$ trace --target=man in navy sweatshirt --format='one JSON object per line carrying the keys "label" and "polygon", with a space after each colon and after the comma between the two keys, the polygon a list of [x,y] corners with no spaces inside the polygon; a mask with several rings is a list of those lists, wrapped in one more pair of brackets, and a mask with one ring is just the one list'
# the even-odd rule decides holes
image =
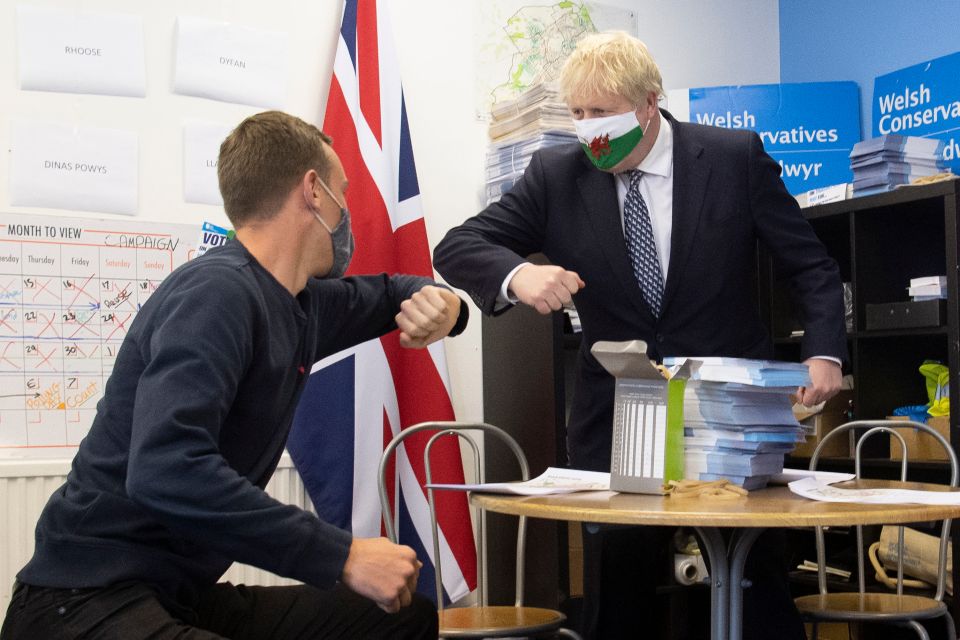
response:
{"label": "man in navy sweatshirt", "polygon": [[[88,436],[82,441],[65,484],[52,495],[37,524],[35,555],[20,573],[0,636],[1,640],[89,638],[235,638],[437,638],[436,610],[414,591],[420,565],[413,550],[382,538],[359,539],[298,508],[278,502],[263,491],[282,454],[297,402],[313,361],[400,327],[401,345],[416,349],[463,330],[467,308],[456,295],[424,278],[386,275],[342,278],[354,247],[345,197],[347,178],[327,136],[302,120],[279,112],[265,112],[246,119],[227,137],[220,149],[218,173],[225,210],[237,232],[235,241],[212,250],[174,271],[143,306],[123,343]],[[216,582],[234,560],[304,582],[292,587],[248,587]]]}

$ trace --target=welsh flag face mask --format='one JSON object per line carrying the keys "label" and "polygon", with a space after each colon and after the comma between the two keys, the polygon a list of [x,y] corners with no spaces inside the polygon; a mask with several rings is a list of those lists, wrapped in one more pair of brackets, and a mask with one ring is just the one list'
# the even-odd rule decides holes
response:
{"label": "welsh flag face mask", "polygon": [[624,113],[605,117],[574,120],[574,125],[580,142],[588,157],[599,170],[608,171],[627,157],[645,135],[634,110]]}

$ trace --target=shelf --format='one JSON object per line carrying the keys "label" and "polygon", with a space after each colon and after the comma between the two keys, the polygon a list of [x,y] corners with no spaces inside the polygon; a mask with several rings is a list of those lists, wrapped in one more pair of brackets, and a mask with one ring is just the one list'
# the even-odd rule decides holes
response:
{"label": "shelf", "polygon": [[805,218],[812,221],[820,218],[910,203],[914,203],[920,200],[940,198],[949,195],[955,195],[957,191],[957,181],[953,180],[933,184],[903,188],[888,192],[854,198],[842,201],[809,207],[803,210]]}
{"label": "shelf", "polygon": [[[842,279],[849,284],[853,302],[853,326],[858,329],[846,334],[850,358],[843,371],[854,375],[854,419],[883,418],[900,406],[926,403],[927,397],[924,378],[918,370],[924,360],[938,360],[954,371],[960,370],[960,310],[956,302],[960,296],[958,211],[960,207],[960,190],[956,179],[806,208],[804,215],[832,258],[837,262]],[[865,330],[867,304],[904,300],[910,278],[928,275],[946,275],[948,302],[944,326],[875,330]],[[792,330],[803,328],[786,294],[789,287],[779,281],[775,259],[762,249],[759,255],[758,295],[761,311],[772,329],[776,359],[796,360],[803,338],[789,335]],[[958,385],[950,386],[951,405],[960,406]],[[952,432],[960,434],[960,415],[951,418]],[[870,453],[879,456],[887,452],[878,449]]]}
{"label": "shelf", "polygon": [[950,328],[946,326],[940,326],[938,327],[928,327],[908,328],[896,330],[868,330],[856,332],[852,335],[858,339],[871,339],[899,337],[941,335],[945,336],[949,335]]}
{"label": "shelf", "polygon": [[[895,337],[897,338],[915,336],[924,336],[939,335],[948,336],[950,332],[950,327],[946,326],[939,326],[937,327],[926,327],[908,328],[893,330],[869,330],[850,332],[847,333],[847,340],[860,339],[878,339]],[[774,343],[778,345],[798,345],[802,343],[803,336],[791,336],[787,337],[774,338]]]}

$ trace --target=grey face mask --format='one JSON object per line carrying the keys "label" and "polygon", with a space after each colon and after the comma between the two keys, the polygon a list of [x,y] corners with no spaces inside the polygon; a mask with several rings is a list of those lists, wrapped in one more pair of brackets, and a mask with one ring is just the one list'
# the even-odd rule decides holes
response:
{"label": "grey face mask", "polygon": [[323,278],[330,279],[340,278],[344,275],[350,263],[355,247],[355,242],[351,227],[349,210],[339,202],[324,182],[320,179],[320,184],[332,199],[340,206],[341,218],[335,228],[331,229],[324,221],[316,210],[312,211],[315,217],[331,236],[333,248],[333,261],[331,269]]}

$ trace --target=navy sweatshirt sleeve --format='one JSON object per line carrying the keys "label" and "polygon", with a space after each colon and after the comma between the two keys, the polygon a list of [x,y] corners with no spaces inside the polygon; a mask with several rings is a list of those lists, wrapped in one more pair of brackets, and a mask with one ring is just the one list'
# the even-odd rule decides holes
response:
{"label": "navy sweatshirt sleeve", "polygon": [[[395,275],[389,278],[386,274],[373,276],[356,276],[335,280],[316,280],[319,295],[313,297],[314,312],[319,318],[320,332],[315,361],[341,350],[379,336],[397,328],[394,318],[400,310],[400,304],[426,285],[433,285],[448,288],[424,277],[405,275]],[[458,319],[450,333],[451,337],[458,335],[464,330],[468,319],[468,306],[461,300]],[[362,305],[361,300],[379,299],[380,303],[374,306]],[[389,322],[383,323],[380,319],[389,317]],[[325,339],[323,333],[328,333],[329,338]]]}

